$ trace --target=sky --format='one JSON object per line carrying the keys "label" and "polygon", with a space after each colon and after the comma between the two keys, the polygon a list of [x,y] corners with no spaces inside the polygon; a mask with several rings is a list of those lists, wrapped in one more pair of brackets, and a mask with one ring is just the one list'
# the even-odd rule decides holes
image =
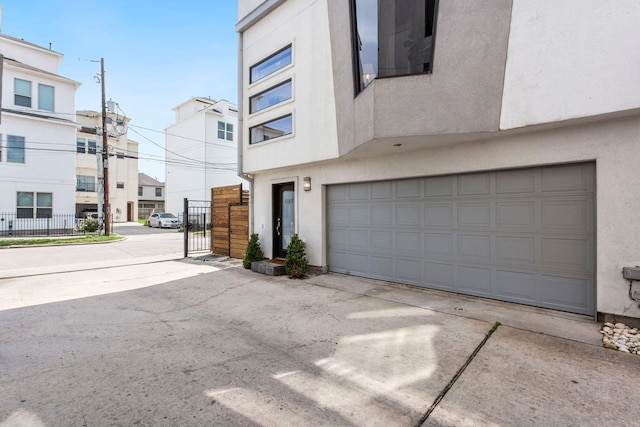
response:
{"label": "sky", "polygon": [[104,58],[106,99],[117,102],[121,112],[131,119],[128,134],[128,139],[140,142],[138,170],[160,181],[165,181],[164,154],[164,130],[175,122],[172,108],[193,97],[209,97],[215,100],[226,100],[237,106],[237,35],[235,28],[237,17],[237,2],[232,0],[112,0],[106,1],[84,0],[0,0],[2,7],[1,33],[48,48],[51,42],[51,49],[64,55],[58,74],[76,81],[82,84],[76,93],[76,110],[101,110],[101,86],[93,78],[101,73],[99,59]]}

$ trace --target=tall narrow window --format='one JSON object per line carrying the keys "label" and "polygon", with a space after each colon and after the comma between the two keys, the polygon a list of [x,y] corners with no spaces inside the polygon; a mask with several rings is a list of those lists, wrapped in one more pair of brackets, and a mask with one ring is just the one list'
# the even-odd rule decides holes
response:
{"label": "tall narrow window", "polygon": [[352,0],[352,18],[354,35],[353,40],[357,74],[356,78],[360,91],[364,88],[375,78],[428,73],[432,72],[433,49],[437,10],[437,0]]}
{"label": "tall narrow window", "polygon": [[85,153],[86,149],[86,139],[84,138],[77,138],[76,141],[77,147],[76,149],[77,153]]}
{"label": "tall narrow window", "polygon": [[158,197],[162,197],[162,189],[160,186],[159,188],[155,188],[155,196]]}
{"label": "tall narrow window", "polygon": [[25,137],[20,136],[7,135],[7,162],[16,163],[25,163]]}
{"label": "tall narrow window", "polygon": [[38,84],[38,109],[43,110],[50,111],[54,111],[54,87],[52,86],[42,84]]}
{"label": "tall narrow window", "polygon": [[31,104],[32,94],[31,81],[15,78],[14,81],[14,104],[18,106],[30,107],[33,105]]}
{"label": "tall narrow window", "polygon": [[140,186],[138,188],[138,196],[143,196],[143,188],[144,187]]}
{"label": "tall narrow window", "polygon": [[33,218],[34,208],[34,192],[17,192],[17,218]]}
{"label": "tall narrow window", "polygon": [[96,140],[88,140],[88,144],[87,151],[88,154],[96,154]]}
{"label": "tall narrow window", "polygon": [[37,197],[36,218],[52,218],[52,193],[37,193]]}
{"label": "tall narrow window", "polygon": [[250,67],[250,83],[253,83],[291,64],[292,60],[292,46],[290,45],[254,65]]}
{"label": "tall narrow window", "polygon": [[250,113],[254,113],[284,101],[290,99],[292,95],[292,83],[290,79],[285,82],[273,87],[250,98]]}

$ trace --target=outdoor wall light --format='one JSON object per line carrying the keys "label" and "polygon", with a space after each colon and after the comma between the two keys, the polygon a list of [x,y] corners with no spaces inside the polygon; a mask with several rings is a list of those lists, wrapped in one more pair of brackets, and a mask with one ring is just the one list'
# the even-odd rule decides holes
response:
{"label": "outdoor wall light", "polygon": [[303,187],[304,191],[310,191],[311,189],[311,178],[309,177],[304,177],[303,180]]}

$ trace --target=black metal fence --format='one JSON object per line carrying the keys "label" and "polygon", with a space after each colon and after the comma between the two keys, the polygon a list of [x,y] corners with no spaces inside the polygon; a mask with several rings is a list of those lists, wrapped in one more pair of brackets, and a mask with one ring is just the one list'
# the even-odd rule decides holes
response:
{"label": "black metal fence", "polygon": [[211,234],[212,230],[211,217],[211,201],[200,201],[184,199],[184,212],[178,216],[184,227],[184,256],[187,257],[191,253],[204,251],[211,252]]}
{"label": "black metal fence", "polygon": [[41,237],[80,236],[85,234],[84,219],[77,219],[74,214],[56,214],[50,215],[44,218],[21,218],[14,212],[10,213],[0,213],[0,238],[23,237]]}

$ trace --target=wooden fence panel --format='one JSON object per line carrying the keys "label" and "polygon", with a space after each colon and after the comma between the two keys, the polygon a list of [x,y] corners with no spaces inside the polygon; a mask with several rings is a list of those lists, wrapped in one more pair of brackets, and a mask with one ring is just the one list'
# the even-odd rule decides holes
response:
{"label": "wooden fence panel", "polygon": [[248,240],[249,218],[249,211],[248,204],[249,198],[248,191],[243,191],[241,183],[239,185],[212,188],[211,193],[211,207],[212,223],[211,246],[213,254],[225,255],[237,258],[243,258]]}
{"label": "wooden fence panel", "polygon": [[248,233],[249,227],[249,206],[230,206],[230,213],[231,218],[230,225],[230,256],[233,258],[243,259],[244,257],[249,237]]}

